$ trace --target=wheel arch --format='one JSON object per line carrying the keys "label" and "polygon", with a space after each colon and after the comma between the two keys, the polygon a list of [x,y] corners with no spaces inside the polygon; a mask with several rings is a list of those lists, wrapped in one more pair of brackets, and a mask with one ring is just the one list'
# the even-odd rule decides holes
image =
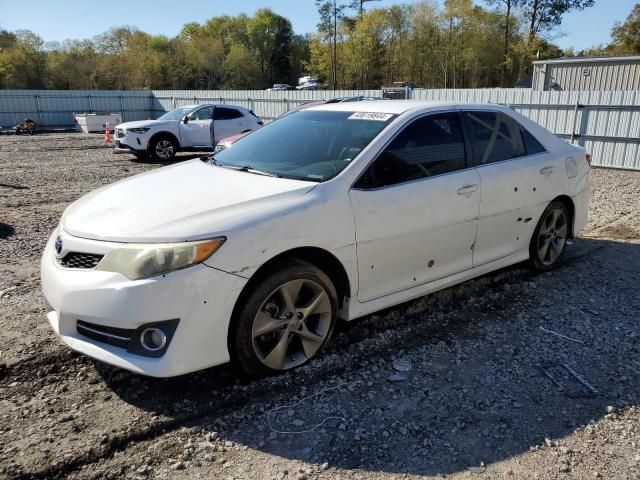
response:
{"label": "wheel arch", "polygon": [[261,265],[253,274],[242,290],[236,301],[233,311],[233,315],[257,282],[271,269],[276,268],[280,264],[288,260],[295,259],[304,261],[313,265],[324,272],[331,279],[337,292],[339,308],[344,307],[345,299],[351,297],[351,284],[346,269],[340,260],[332,253],[322,248],[316,247],[298,247],[283,252],[273,257]]}
{"label": "wheel arch", "polygon": [[552,200],[550,203],[556,202],[560,202],[564,204],[567,209],[569,216],[569,223],[568,221],[569,227],[568,238],[573,239],[574,237],[574,230],[575,210],[575,206],[573,201],[570,196],[564,195],[560,195]]}
{"label": "wheel arch", "polygon": [[177,146],[178,149],[181,148],[180,142],[176,135],[171,132],[167,131],[160,131],[152,135],[147,143],[147,149],[148,151],[150,145],[156,140],[161,137],[167,137],[174,141]]}

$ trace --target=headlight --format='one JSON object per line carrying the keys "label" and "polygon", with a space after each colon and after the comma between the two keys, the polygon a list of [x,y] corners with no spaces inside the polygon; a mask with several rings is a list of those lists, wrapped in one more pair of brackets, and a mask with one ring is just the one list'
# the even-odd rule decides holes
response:
{"label": "headlight", "polygon": [[116,272],[121,273],[131,280],[147,278],[191,266],[203,262],[219,249],[224,242],[226,238],[218,238],[210,240],[178,243],[148,244],[127,244],[113,249],[102,259],[95,270]]}
{"label": "headlight", "polygon": [[137,128],[131,128],[125,129],[129,132],[136,133],[144,133],[150,130],[150,127],[141,127]]}

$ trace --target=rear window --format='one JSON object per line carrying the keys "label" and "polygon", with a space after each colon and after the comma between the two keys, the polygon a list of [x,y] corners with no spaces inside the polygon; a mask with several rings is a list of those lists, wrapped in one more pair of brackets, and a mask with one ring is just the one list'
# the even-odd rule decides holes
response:
{"label": "rear window", "polygon": [[465,112],[472,142],[474,146],[476,161],[478,165],[488,164],[525,156],[526,154],[520,125],[513,119],[501,112],[479,111],[470,111]]}
{"label": "rear window", "polygon": [[243,117],[242,113],[236,109],[223,107],[216,107],[214,113],[214,120],[229,120]]}
{"label": "rear window", "polygon": [[522,135],[525,148],[527,155],[532,155],[544,152],[546,150],[541,143],[525,128],[521,126]]}

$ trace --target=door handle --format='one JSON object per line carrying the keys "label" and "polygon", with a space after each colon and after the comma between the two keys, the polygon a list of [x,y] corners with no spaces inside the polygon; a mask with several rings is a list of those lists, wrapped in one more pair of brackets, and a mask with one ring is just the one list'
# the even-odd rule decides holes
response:
{"label": "door handle", "polygon": [[548,167],[544,167],[540,170],[540,174],[542,175],[546,175],[547,176],[553,173],[554,169],[554,167],[550,166],[546,166]]}
{"label": "door handle", "polygon": [[472,184],[474,185],[467,185],[462,187],[457,190],[458,195],[462,195],[468,198],[470,196],[479,189],[477,184]]}

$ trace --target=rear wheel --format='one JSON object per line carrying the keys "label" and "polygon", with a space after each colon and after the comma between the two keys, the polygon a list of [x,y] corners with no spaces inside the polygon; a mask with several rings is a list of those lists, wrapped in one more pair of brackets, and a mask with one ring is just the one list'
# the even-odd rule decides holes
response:
{"label": "rear wheel", "polygon": [[337,318],[337,295],[334,285],[326,274],[312,264],[296,260],[290,260],[260,277],[253,290],[242,300],[243,304],[233,319],[230,335],[230,342],[233,358],[246,372],[252,375],[261,376],[285,371],[302,365],[317,355],[329,340]]}
{"label": "rear wheel", "polygon": [[159,136],[151,141],[148,150],[151,157],[156,160],[163,161],[171,161],[175,156],[178,147],[174,140],[168,136]]}
{"label": "rear wheel", "polygon": [[530,265],[534,270],[542,272],[551,270],[555,267],[564,252],[569,231],[569,215],[566,206],[561,202],[552,202],[544,211],[537,225],[530,243]]}

